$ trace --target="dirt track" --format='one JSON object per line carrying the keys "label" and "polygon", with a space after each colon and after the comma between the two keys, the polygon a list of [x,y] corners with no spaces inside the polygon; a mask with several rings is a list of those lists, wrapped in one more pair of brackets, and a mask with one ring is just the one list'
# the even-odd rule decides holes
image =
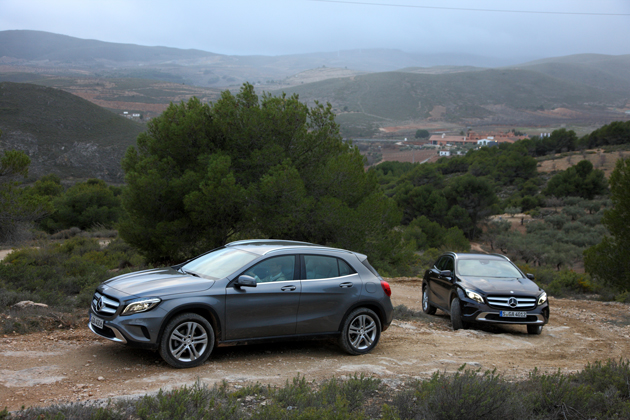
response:
{"label": "dirt track", "polygon": [[[630,356],[630,305],[579,300],[551,299],[551,321],[540,336],[528,336],[524,326],[488,327],[452,332],[448,317],[440,312],[424,320],[408,322],[397,321],[384,333],[375,351],[368,355],[356,357],[348,356],[332,343],[319,341],[218,348],[203,366],[187,370],[176,370],[163,363],[157,353],[134,349],[98,338],[86,328],[72,331],[57,331],[18,336],[0,336],[0,408],[6,406],[11,410],[32,406],[145,393],[192,383],[198,379],[209,384],[225,379],[234,385],[249,382],[280,384],[300,373],[310,380],[363,372],[384,379],[390,387],[414,377],[425,378],[437,370],[453,372],[464,363],[484,369],[494,369],[511,378],[525,377],[535,366],[544,371],[573,371],[582,369],[587,362]],[[420,310],[420,282],[392,281],[393,300],[395,305],[403,304],[412,309]]]}

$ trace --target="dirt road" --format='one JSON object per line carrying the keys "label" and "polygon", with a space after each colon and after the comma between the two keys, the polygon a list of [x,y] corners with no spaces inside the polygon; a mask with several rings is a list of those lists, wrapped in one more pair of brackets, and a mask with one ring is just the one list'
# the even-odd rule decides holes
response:
{"label": "dirt road", "polygon": [[[484,369],[494,369],[511,378],[524,378],[535,366],[544,371],[573,371],[582,369],[587,362],[630,356],[630,305],[580,300],[551,299],[551,321],[540,336],[528,336],[524,326],[489,327],[452,331],[448,317],[441,313],[421,320],[408,322],[397,321],[382,335],[380,343],[372,354],[355,357],[346,355],[334,343],[315,341],[218,348],[203,366],[186,370],[176,370],[163,363],[157,353],[134,349],[98,338],[86,328],[32,334],[0,337],[0,409],[6,406],[11,410],[32,406],[145,393],[192,383],[198,379],[209,384],[225,379],[235,385],[248,382],[280,384],[300,373],[308,380],[343,376],[363,372],[383,379],[392,386],[412,378],[426,378],[437,370],[453,372],[464,363]],[[411,281],[392,281],[393,300],[395,305],[403,304],[412,309],[420,310],[420,283]]]}

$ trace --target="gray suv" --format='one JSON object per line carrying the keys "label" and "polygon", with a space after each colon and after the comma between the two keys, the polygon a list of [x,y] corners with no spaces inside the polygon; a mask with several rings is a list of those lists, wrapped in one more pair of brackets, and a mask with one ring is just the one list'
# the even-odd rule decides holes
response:
{"label": "gray suv", "polygon": [[378,344],[381,332],[388,328],[392,320],[391,289],[362,254],[303,242],[271,240],[248,240],[230,243],[176,266],[142,271],[115,277],[98,286],[90,307],[89,329],[96,334],[113,341],[158,350],[164,361],[177,368],[195,367],[203,363],[216,345],[235,344],[318,336],[338,337],[339,344],[346,352],[355,355],[368,353]]}

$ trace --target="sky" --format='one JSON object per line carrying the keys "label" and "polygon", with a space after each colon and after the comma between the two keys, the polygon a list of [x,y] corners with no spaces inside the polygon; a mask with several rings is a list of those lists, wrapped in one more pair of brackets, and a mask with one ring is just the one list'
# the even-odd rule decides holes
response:
{"label": "sky", "polygon": [[583,53],[630,54],[630,0],[365,0],[359,1],[311,0],[0,0],[0,30],[23,29],[44,31],[81,38],[121,43],[194,49],[229,55],[276,55],[376,48],[396,49],[411,53],[434,54],[469,54],[490,57],[504,57],[532,59]]}

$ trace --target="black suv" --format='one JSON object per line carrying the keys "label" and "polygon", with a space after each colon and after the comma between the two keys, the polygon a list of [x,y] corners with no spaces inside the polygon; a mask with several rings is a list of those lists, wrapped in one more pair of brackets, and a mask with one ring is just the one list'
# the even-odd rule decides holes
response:
{"label": "black suv", "polygon": [[438,258],[433,267],[425,272],[422,287],[422,306],[425,313],[434,314],[438,308],[450,314],[453,330],[465,328],[471,323],[525,324],[529,334],[541,334],[543,325],[549,321],[549,308],[547,294],[533,282],[534,276],[530,274],[525,274],[505,256],[494,254],[473,254],[448,252]]}

